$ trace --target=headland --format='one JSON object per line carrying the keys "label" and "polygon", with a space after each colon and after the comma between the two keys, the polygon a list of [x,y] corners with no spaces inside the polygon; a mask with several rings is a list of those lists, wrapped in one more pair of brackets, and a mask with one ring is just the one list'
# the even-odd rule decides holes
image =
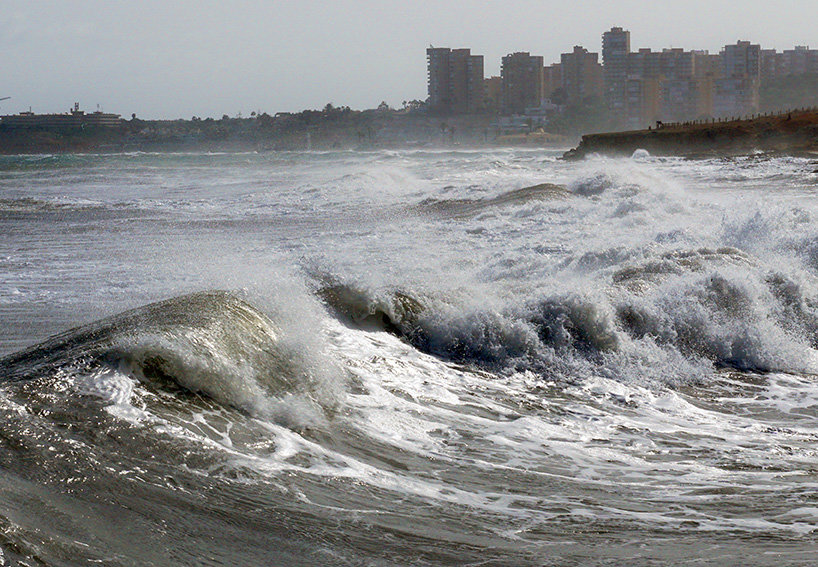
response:
{"label": "headland", "polygon": [[710,120],[667,124],[657,123],[656,127],[643,130],[589,134],[583,136],[578,146],[565,154],[565,159],[580,159],[593,154],[612,156],[632,155],[637,149],[645,149],[653,155],[694,157],[725,156],[751,153],[755,151],[795,155],[818,152],[818,108],[785,111],[780,113],[759,115],[738,119]]}

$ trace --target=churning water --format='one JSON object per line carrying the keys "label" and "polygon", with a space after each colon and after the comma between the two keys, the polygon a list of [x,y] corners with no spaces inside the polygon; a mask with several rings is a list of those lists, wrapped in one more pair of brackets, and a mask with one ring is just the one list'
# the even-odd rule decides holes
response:
{"label": "churning water", "polygon": [[0,549],[5,565],[124,565],[784,565],[811,564],[818,549],[818,177],[810,159],[751,157],[697,162],[637,155],[632,159],[561,162],[556,153],[526,150],[0,157]]}

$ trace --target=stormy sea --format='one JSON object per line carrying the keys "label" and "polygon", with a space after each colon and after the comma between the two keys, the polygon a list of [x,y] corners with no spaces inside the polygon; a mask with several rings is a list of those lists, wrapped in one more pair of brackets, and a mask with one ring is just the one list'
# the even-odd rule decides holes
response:
{"label": "stormy sea", "polygon": [[655,158],[641,150],[629,158],[564,162],[557,151],[525,149],[0,156],[0,565],[542,566],[555,565],[810,565],[818,551],[818,176],[816,160],[758,155],[720,159]]}

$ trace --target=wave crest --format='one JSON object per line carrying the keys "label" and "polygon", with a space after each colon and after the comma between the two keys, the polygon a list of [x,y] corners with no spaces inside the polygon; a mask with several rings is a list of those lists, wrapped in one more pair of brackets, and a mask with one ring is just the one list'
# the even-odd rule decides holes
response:
{"label": "wave crest", "polygon": [[543,183],[536,185],[508,191],[491,198],[477,199],[455,199],[443,200],[432,198],[426,199],[417,205],[417,210],[422,213],[432,213],[445,218],[468,218],[498,207],[515,206],[524,205],[536,201],[548,201],[568,198],[571,194],[565,187],[549,183]]}
{"label": "wave crest", "polygon": [[282,330],[266,315],[235,295],[221,291],[206,291],[179,297],[141,307],[67,332],[1,361],[2,375],[6,380],[24,380],[70,367],[75,372],[90,373],[105,365],[122,370],[150,384],[167,389],[178,389],[207,396],[220,403],[255,414],[275,414],[280,400],[299,394],[323,408],[332,408],[333,399],[322,396],[320,379],[300,363],[303,359],[281,340]]}

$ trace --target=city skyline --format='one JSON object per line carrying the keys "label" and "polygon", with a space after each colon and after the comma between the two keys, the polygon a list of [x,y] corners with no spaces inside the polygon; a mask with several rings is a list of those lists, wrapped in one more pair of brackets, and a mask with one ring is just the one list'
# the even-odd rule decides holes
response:
{"label": "city skyline", "polygon": [[3,78],[0,95],[13,98],[0,104],[2,115],[32,108],[36,112],[64,112],[75,100],[91,111],[99,104],[106,111],[149,118],[184,118],[265,111],[270,112],[320,108],[327,103],[373,109],[382,99],[397,107],[403,100],[426,99],[426,62],[422,54],[429,45],[463,47],[485,56],[485,77],[499,74],[502,56],[525,50],[549,63],[579,44],[591,52],[601,53],[600,34],[614,25],[631,30],[635,47],[705,49],[717,54],[721,47],[741,39],[779,50],[816,43],[810,19],[797,16],[808,12],[811,2],[789,1],[773,8],[757,1],[744,3],[739,10],[727,2],[692,2],[646,7],[644,2],[624,1],[612,7],[603,2],[581,1],[568,6],[555,2],[517,2],[477,7],[467,2],[434,3],[360,2],[326,5],[312,1],[293,6],[282,2],[244,0],[228,7],[212,2],[143,3],[138,7],[92,1],[62,3],[57,6],[43,2],[9,2],[0,18],[6,34],[0,41],[6,56],[0,66]]}
{"label": "city skyline", "polygon": [[805,94],[818,78],[818,49],[801,46],[779,52],[745,40],[723,46],[718,52],[665,47],[659,50],[634,46],[629,29],[614,27],[603,33],[601,55],[576,45],[571,52],[561,54],[560,62],[547,64],[542,57],[526,52],[516,52],[503,57],[500,75],[483,79],[484,57],[465,48],[427,48],[428,94],[427,111],[436,115],[489,114],[499,116],[498,127],[506,131],[561,130],[569,123],[586,127],[639,130],[664,124],[726,119],[815,105],[815,98]]}

